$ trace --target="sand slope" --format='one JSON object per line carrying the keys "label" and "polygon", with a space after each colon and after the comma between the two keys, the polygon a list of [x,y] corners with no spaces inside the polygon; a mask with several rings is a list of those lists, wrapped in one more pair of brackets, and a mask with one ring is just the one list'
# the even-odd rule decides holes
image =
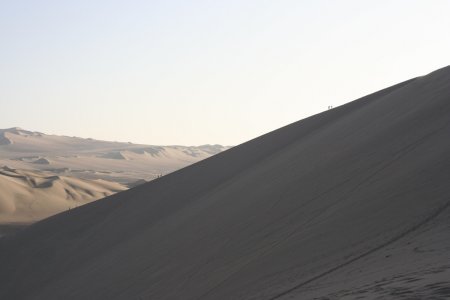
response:
{"label": "sand slope", "polygon": [[151,182],[39,222],[14,236],[0,239],[0,298],[11,299],[312,299],[387,299],[424,298],[443,299],[450,297],[449,269],[450,193],[450,67],[413,79],[345,105],[290,125]]}

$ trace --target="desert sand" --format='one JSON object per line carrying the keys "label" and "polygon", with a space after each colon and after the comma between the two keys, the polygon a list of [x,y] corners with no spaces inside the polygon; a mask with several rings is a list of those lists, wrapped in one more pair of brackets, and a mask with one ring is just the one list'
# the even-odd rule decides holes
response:
{"label": "desert sand", "polygon": [[17,128],[0,129],[0,207],[0,224],[5,226],[0,228],[0,236],[4,232],[3,228],[8,224],[8,232],[17,225],[29,224],[55,214],[110,195],[169,173],[229,148],[218,145],[205,145],[196,147],[178,146],[155,146],[103,141],[73,137],[51,135]]}
{"label": "desert sand", "polygon": [[157,146],[118,142],[102,141],[89,138],[85,138],[51,135],[17,128],[0,129],[0,166],[6,166],[19,169],[37,170],[55,173],[57,175],[70,176],[85,179],[102,179],[133,186],[136,181],[144,180],[148,181],[169,173],[230,148],[219,145],[185,146]]}
{"label": "desert sand", "polygon": [[73,177],[57,176],[50,172],[14,169],[6,167],[0,167],[0,189],[2,192],[0,195],[0,224],[31,223],[62,211],[74,208],[87,203],[127,189],[127,187],[118,183],[111,182],[100,179],[92,180],[85,180]]}
{"label": "desert sand", "polygon": [[344,105],[289,125],[163,177],[41,221],[14,235],[0,238],[0,299],[263,299],[448,299],[450,295],[450,207],[450,66],[427,75],[409,80]]}

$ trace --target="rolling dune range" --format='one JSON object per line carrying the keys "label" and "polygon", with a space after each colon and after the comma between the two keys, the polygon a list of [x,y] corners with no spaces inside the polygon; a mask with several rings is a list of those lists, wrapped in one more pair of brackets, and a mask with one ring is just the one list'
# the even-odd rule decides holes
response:
{"label": "rolling dune range", "polygon": [[[73,137],[50,135],[38,132],[30,131],[15,127],[0,130],[0,203],[0,225],[24,225],[37,221],[54,214],[76,207],[157,178],[229,148],[218,145],[205,145],[197,147],[175,146],[155,146],[103,141]],[[0,235],[4,230],[0,229]]]}

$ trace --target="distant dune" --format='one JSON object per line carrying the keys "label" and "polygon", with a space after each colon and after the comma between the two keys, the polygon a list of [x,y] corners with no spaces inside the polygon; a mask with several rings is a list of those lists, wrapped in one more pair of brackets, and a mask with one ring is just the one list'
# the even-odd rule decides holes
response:
{"label": "distant dune", "polygon": [[161,175],[169,173],[230,148],[219,145],[185,146],[153,146],[127,143],[103,141],[73,137],[50,135],[14,127],[7,129],[0,129],[0,166],[9,166],[14,168],[56,172],[64,170],[64,174],[57,174],[85,179],[103,179],[127,185],[143,180],[149,181]]}
{"label": "distant dune", "polygon": [[0,238],[0,299],[119,299],[198,300],[375,299],[450,299],[450,66],[425,76],[412,79],[274,131],[185,168],[131,189],[41,221],[14,235]]}
{"label": "distant dune", "polygon": [[[7,129],[0,129],[0,177],[2,194],[0,194],[0,224],[21,223],[28,223],[36,221],[76,206],[81,205],[136,185],[152,180],[222,151],[228,148],[218,145],[206,145],[197,147],[177,146],[155,146],[103,141],[73,137],[48,135],[15,127]],[[33,181],[47,181],[50,186],[35,186]]]}
{"label": "distant dune", "polygon": [[40,158],[36,160],[32,163],[38,164],[49,165],[50,163],[50,161],[48,159],[44,158]]}
{"label": "distant dune", "polygon": [[102,180],[85,180],[76,178],[61,176],[56,176],[52,173],[26,170],[13,169],[6,167],[0,168],[0,204],[0,224],[17,223],[30,223],[46,217],[87,203],[127,189],[128,188],[118,183],[109,182]]}
{"label": "distant dune", "polygon": [[119,151],[115,152],[109,152],[104,154],[103,158],[117,159],[124,160],[128,160],[128,158],[121,152],[123,151]]}
{"label": "distant dune", "polygon": [[12,144],[12,141],[9,139],[5,137],[0,137],[0,145],[8,145]]}

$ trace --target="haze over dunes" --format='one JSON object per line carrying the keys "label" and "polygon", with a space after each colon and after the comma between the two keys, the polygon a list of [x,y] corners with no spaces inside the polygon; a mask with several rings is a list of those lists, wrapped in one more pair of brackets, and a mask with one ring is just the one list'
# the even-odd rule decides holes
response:
{"label": "haze over dunes", "polygon": [[0,238],[0,298],[11,299],[321,299],[389,298],[444,299],[450,297],[450,242],[448,238],[450,229],[450,138],[450,66],[425,76],[409,80],[342,106],[287,126],[161,178],[37,223],[14,236]]}
{"label": "haze over dunes", "polygon": [[156,178],[215,154],[228,148],[218,145],[205,145],[196,147],[178,146],[154,146],[115,142],[102,141],[73,137],[49,135],[42,133],[16,128],[0,129],[0,185],[2,193],[0,197],[0,224],[9,223],[27,223],[36,221],[54,214],[104,197]]}

